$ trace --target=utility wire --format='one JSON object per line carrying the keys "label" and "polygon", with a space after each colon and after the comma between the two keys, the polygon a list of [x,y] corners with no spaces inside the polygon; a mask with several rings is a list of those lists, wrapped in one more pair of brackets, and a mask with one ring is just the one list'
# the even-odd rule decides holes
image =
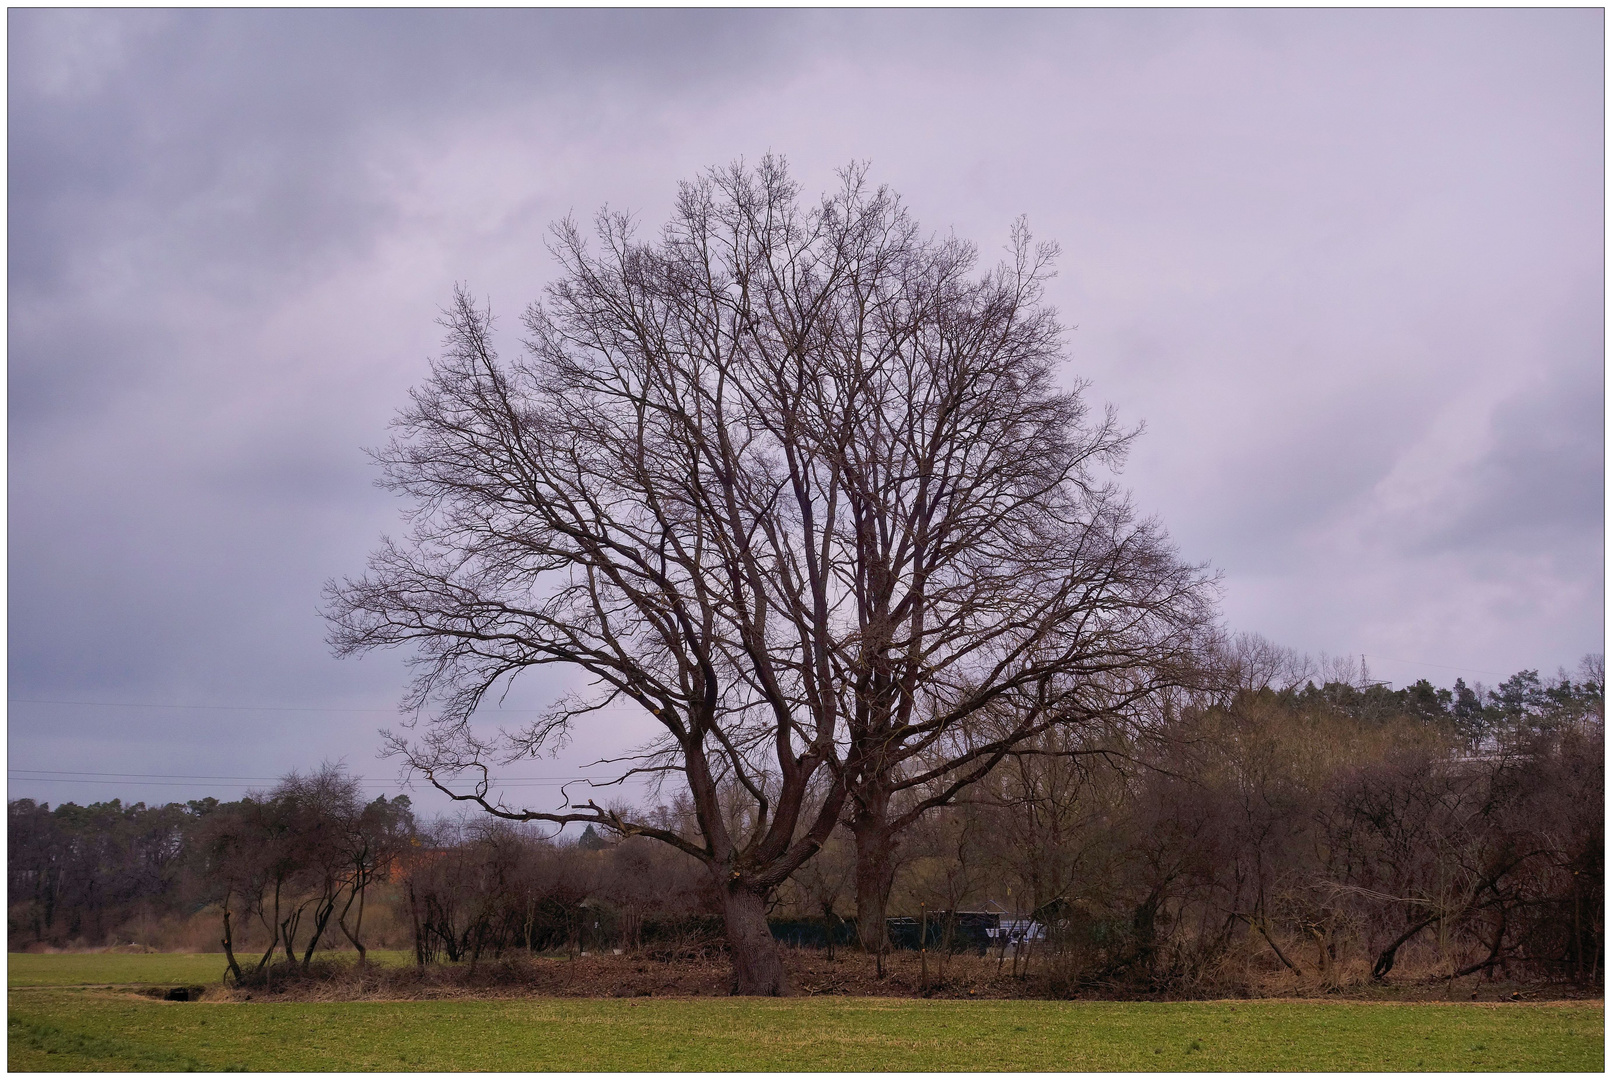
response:
{"label": "utility wire", "polygon": [[1508,677],[1508,673],[1479,669],[1468,667],[1436,664],[1417,661],[1412,661],[1371,654],[1360,654],[1367,658],[1419,667],[1426,667],[1480,674],[1487,674],[1500,677]]}
{"label": "utility wire", "polygon": [[[277,782],[284,777],[250,776],[227,776],[192,774],[165,774],[27,769],[10,766],[7,779],[9,784],[28,784],[43,783],[115,786],[145,786],[184,787],[202,784],[232,787],[245,787],[252,784]],[[570,784],[612,784],[611,778],[578,776],[517,777],[488,777],[489,786],[496,790],[561,787]],[[372,790],[402,789],[404,782],[396,780],[354,778],[358,786]],[[460,783],[475,782],[474,778],[460,778]]]}
{"label": "utility wire", "polygon": [[394,713],[396,709],[320,707],[302,706],[208,705],[126,702],[111,702],[41,699],[8,699],[8,704],[33,704],[102,707],[234,711],[326,712],[367,713]]}
{"label": "utility wire", "polygon": [[[8,699],[8,704],[31,704],[126,708],[263,712],[267,711],[286,712],[399,714],[400,710],[393,708],[359,708],[304,706],[238,705],[207,705],[160,703],[81,701],[73,700],[35,699]],[[500,709],[492,711],[507,713],[539,713],[545,711],[541,709]]]}
{"label": "utility wire", "polygon": [[[161,781],[85,779],[59,777],[14,777],[7,777],[11,783],[61,783],[127,786],[192,786],[200,782],[183,780]],[[520,783],[495,782],[489,786],[494,789],[540,787],[558,787],[568,782],[558,781],[535,781]],[[397,782],[361,781],[360,786],[371,788],[390,788],[403,786]],[[226,786],[245,786],[245,782],[219,782]]]}
{"label": "utility wire", "polygon": [[[402,711],[395,708],[364,708],[304,706],[242,705],[210,705],[138,702],[114,702],[44,699],[8,699],[8,704],[30,704],[84,706],[91,707],[264,712],[288,712],[398,714]],[[1365,658],[1418,667],[1509,677],[1510,673],[1464,666],[1440,664],[1361,653]],[[500,708],[489,712],[528,714],[544,712],[544,709]]]}
{"label": "utility wire", "polygon": [[[32,769],[20,767],[8,767],[8,772],[77,777],[88,776],[207,780],[278,781],[284,777],[186,774],[160,774],[125,772],[104,772]],[[549,777],[529,777],[489,778],[494,781],[544,781],[565,782],[600,778],[580,776],[553,776]],[[388,782],[358,778],[362,782]]]}

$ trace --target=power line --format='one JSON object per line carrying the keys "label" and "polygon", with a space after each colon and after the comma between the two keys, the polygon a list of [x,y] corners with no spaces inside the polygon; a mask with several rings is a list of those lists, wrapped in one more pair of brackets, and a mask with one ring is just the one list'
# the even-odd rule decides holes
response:
{"label": "power line", "polygon": [[[19,767],[8,767],[8,772],[33,773],[69,777],[97,776],[102,777],[129,777],[161,779],[267,781],[271,782],[281,780],[284,776],[242,776],[187,774],[160,774],[125,772],[101,772],[81,770],[48,770]],[[490,777],[490,782],[524,782],[528,781],[563,782],[602,778],[581,776],[552,776],[548,777]],[[357,777],[360,782],[371,783],[384,783],[389,781],[371,780]]]}
{"label": "power line", "polygon": [[[121,787],[140,786],[186,787],[194,785],[194,781],[150,781],[128,780],[107,780],[49,777],[8,777],[8,781],[34,783],[58,783],[112,785]],[[363,786],[374,786],[368,782]]]}
{"label": "power line", "polygon": [[[35,784],[42,783],[132,787],[170,787],[220,786],[235,788],[279,782],[285,777],[185,774],[166,774],[28,769],[19,767],[8,767],[8,784]],[[489,789],[495,791],[562,787],[566,785],[612,786],[617,782],[614,778],[574,776],[538,776],[488,777]],[[404,781],[377,779],[353,778],[358,786],[372,790],[396,790],[405,787]],[[478,782],[474,777],[446,781],[450,786],[460,788],[471,786]]]}
{"label": "power line", "polygon": [[[219,711],[341,713],[398,715],[403,711],[396,708],[360,708],[313,706],[236,705],[213,705],[137,702],[118,702],[42,699],[8,699],[8,704],[31,704],[97,707]],[[547,711],[542,709],[500,708],[488,713],[532,714]]]}
{"label": "power line", "polygon": [[[33,704],[99,707],[227,711],[330,712],[359,713],[397,713],[396,709],[324,707],[300,706],[219,705],[175,704],[169,703],[111,702],[41,699],[8,699],[8,704]],[[534,710],[506,710],[511,711],[538,711]]]}
{"label": "power line", "polygon": [[1487,674],[1502,677],[1508,677],[1508,673],[1468,667],[1436,664],[1419,661],[1405,660],[1372,654],[1360,654],[1368,658],[1414,666],[1435,668],[1479,674]]}
{"label": "power line", "polygon": [[[14,783],[58,783],[106,785],[127,787],[138,786],[188,787],[200,782],[179,780],[165,781],[86,779],[66,777],[12,777],[7,780]],[[495,782],[490,785],[491,789],[543,787],[558,787],[573,781],[529,781],[515,783]],[[361,781],[359,785],[370,788],[401,788],[402,784],[397,782]],[[244,786],[244,782],[220,782],[228,786]]]}
{"label": "power line", "polygon": [[[187,780],[235,781],[276,781],[279,777],[245,776],[224,776],[189,774],[160,774],[29,769],[17,767],[8,768],[8,773],[43,774],[47,776],[74,777],[111,777],[126,778],[130,777]],[[359,782],[372,783],[376,781],[359,778]]]}

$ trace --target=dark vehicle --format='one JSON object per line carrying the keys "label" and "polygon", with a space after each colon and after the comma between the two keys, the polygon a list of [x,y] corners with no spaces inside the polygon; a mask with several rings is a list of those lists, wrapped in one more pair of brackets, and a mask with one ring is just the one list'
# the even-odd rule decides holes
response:
{"label": "dark vehicle", "polygon": [[916,950],[922,947],[947,950],[955,954],[972,950],[983,956],[1000,925],[1000,915],[994,912],[976,911],[935,911],[927,916],[927,934],[924,933],[924,922],[916,918],[900,917],[887,919],[887,933],[893,947]]}

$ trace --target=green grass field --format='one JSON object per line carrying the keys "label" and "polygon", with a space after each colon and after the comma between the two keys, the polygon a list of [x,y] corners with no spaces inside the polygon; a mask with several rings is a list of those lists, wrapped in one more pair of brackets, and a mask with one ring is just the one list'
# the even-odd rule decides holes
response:
{"label": "green grass field", "polygon": [[[9,987],[75,986],[147,984],[194,985],[219,984],[226,967],[226,961],[222,953],[159,953],[153,954],[85,953],[34,954],[7,953],[7,983]],[[412,952],[372,950],[368,953],[370,961],[384,963],[412,963]],[[256,962],[257,956],[236,955],[244,967]]]}
{"label": "green grass field", "polygon": [[[116,991],[62,988],[71,965],[62,965],[57,987],[46,986],[52,972],[17,966],[13,955],[7,1067],[18,1071],[123,1070],[626,1070],[1175,1071],[1179,1070],[1478,1071],[1600,1071],[1604,1065],[1602,1003],[1472,1005],[1285,1002],[1146,1003],[958,1001],[836,998],[458,1001],[309,1004],[170,1003]],[[145,961],[153,972],[192,962],[189,958],[106,956],[107,961]],[[76,974],[98,970],[86,961]]]}

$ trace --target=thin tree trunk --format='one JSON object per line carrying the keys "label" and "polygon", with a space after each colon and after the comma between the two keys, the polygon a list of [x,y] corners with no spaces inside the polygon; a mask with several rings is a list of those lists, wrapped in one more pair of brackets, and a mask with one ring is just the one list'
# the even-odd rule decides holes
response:
{"label": "thin tree trunk", "polygon": [[301,917],[305,908],[305,903],[295,908],[281,924],[284,949],[288,962],[296,964],[296,958],[294,944],[295,934],[300,925]]}
{"label": "thin tree trunk", "polygon": [[308,970],[313,954],[327,927],[330,917],[333,912],[338,893],[316,902],[314,912],[314,926],[311,938],[306,948],[302,962],[303,971]]}
{"label": "thin tree trunk", "polygon": [[221,943],[227,959],[229,971],[233,974],[236,984],[240,984],[242,977],[242,972],[233,951],[233,941],[231,919],[231,914],[228,904],[228,893],[226,893],[223,910],[223,937]]}
{"label": "thin tree trunk", "polygon": [[[365,963],[367,952],[359,937],[363,917],[365,885],[359,882],[349,893],[347,902],[337,919],[339,927],[358,952],[360,966]],[[345,921],[347,914],[356,899],[358,904],[358,912],[353,929],[349,929]]]}
{"label": "thin tree trunk", "polygon": [[1488,957],[1456,972],[1454,977],[1462,977],[1480,971],[1492,972],[1493,967],[1503,962],[1502,950],[1506,928],[1506,911],[1502,904],[1499,913],[1499,917],[1492,945]]}
{"label": "thin tree trunk", "polygon": [[921,990],[926,993],[929,989],[927,955],[927,937],[928,915],[926,904],[921,904],[922,914],[920,932]]}
{"label": "thin tree trunk", "polygon": [[1398,949],[1428,926],[1432,925],[1440,917],[1437,913],[1413,925],[1381,951],[1374,964],[1371,975],[1373,980],[1380,981],[1391,971],[1395,963]]}
{"label": "thin tree trunk", "polygon": [[275,933],[266,952],[260,959],[256,966],[256,970],[262,970],[268,965],[271,960],[273,953],[279,944],[279,938],[277,933]]}
{"label": "thin tree trunk", "polygon": [[1326,937],[1317,926],[1311,925],[1306,928],[1316,942],[1318,950],[1318,965],[1321,977],[1324,982],[1330,985],[1332,980],[1332,965]]}
{"label": "thin tree trunk", "polygon": [[359,889],[358,913],[356,917],[353,938],[353,942],[360,954],[360,963],[364,962],[367,958],[367,951],[360,941],[367,891],[367,881]]}
{"label": "thin tree trunk", "polygon": [[407,885],[411,913],[414,929],[416,959],[419,970],[423,972],[427,959],[427,946],[424,929],[420,918],[419,905],[412,879]]}
{"label": "thin tree trunk", "polygon": [[[272,956],[280,941],[279,930],[280,885],[277,881],[275,888],[273,914],[265,926],[270,932],[271,940],[265,953],[256,966],[258,970],[263,970],[272,961]],[[259,904],[260,918],[262,914],[262,905]]]}
{"label": "thin tree trunk", "polygon": [[1267,943],[1280,962],[1294,974],[1302,974],[1298,967],[1288,959],[1268,932],[1264,916],[1252,916],[1239,913],[1238,917],[1242,918],[1252,927],[1257,930]]}

